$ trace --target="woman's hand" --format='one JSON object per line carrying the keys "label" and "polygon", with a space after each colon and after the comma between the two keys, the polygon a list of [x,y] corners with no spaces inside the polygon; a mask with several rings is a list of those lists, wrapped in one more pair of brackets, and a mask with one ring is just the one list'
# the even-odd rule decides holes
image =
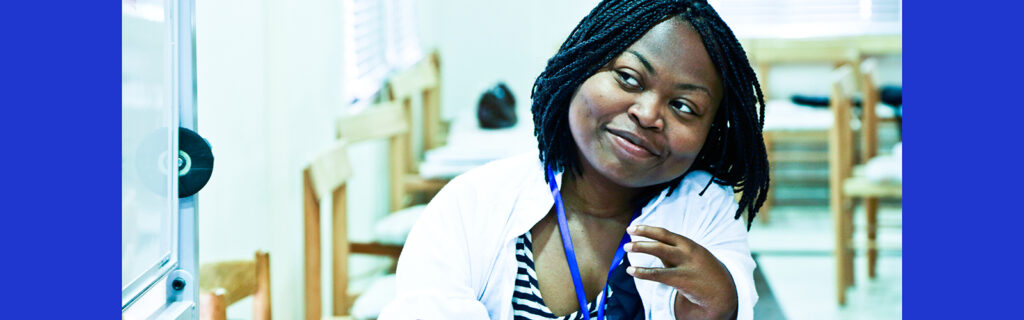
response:
{"label": "woman's hand", "polygon": [[627,268],[627,273],[639,279],[655,281],[675,288],[678,292],[675,303],[675,311],[677,319],[731,319],[735,317],[738,303],[736,290],[732,277],[724,265],[702,246],[683,236],[659,227],[640,225],[627,228],[629,235],[645,237],[655,241],[633,241],[624,246],[625,251],[650,254],[659,258],[664,263],[665,268],[648,268],[631,266]]}

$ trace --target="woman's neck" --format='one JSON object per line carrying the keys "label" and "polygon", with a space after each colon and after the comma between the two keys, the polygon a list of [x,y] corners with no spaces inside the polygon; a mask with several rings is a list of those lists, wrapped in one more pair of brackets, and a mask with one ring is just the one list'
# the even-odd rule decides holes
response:
{"label": "woman's neck", "polygon": [[641,193],[643,189],[624,187],[606,178],[592,170],[585,170],[580,176],[569,170],[563,176],[561,192],[565,207],[569,210],[596,218],[616,218],[629,217],[633,214],[634,206],[634,199]]}

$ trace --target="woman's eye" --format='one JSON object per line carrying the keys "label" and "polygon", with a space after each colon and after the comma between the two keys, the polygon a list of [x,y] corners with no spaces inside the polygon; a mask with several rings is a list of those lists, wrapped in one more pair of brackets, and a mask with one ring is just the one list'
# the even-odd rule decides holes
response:
{"label": "woman's eye", "polygon": [[674,100],[670,102],[670,106],[682,112],[686,113],[695,114],[694,110],[684,102],[679,100]]}
{"label": "woman's eye", "polygon": [[639,83],[637,79],[625,72],[620,71],[616,71],[616,72],[619,76],[622,82],[631,87],[639,87]]}

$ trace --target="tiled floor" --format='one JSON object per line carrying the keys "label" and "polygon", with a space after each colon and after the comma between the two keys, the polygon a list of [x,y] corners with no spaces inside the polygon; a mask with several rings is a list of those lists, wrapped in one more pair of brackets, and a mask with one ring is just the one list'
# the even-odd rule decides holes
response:
{"label": "tiled floor", "polygon": [[[759,303],[773,304],[773,307],[759,306],[760,314],[755,314],[755,319],[902,319],[902,259],[901,208],[889,206],[881,209],[879,215],[879,246],[880,250],[877,276],[874,280],[867,277],[866,258],[863,250],[858,250],[855,262],[855,285],[848,292],[847,305],[841,307],[836,303],[834,262],[832,251],[834,244],[832,219],[827,207],[777,207],[773,209],[770,223],[755,222],[748,239],[768,288],[772,296],[766,299],[764,292]],[[855,244],[861,249],[865,248],[864,219],[863,212],[855,212]]]}

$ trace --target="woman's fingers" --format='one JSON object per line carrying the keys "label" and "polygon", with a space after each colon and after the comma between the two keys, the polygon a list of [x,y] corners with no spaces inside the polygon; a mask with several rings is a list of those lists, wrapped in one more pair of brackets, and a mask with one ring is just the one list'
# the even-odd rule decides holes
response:
{"label": "woman's fingers", "polygon": [[672,232],[660,227],[649,226],[645,225],[637,225],[628,227],[626,232],[633,236],[639,236],[644,237],[670,245],[680,247],[687,250],[692,243],[688,238]]}
{"label": "woman's fingers", "polygon": [[682,265],[690,260],[690,255],[694,253],[694,246],[700,247],[688,238],[663,228],[644,225],[638,225],[627,228],[627,232],[633,236],[645,237],[654,241],[635,241],[628,243],[624,246],[624,251],[649,254],[659,258],[666,267],[662,268],[637,267],[633,266],[627,267],[627,273],[637,278],[660,282],[678,288],[680,285],[679,281],[684,281],[682,274],[686,268]]}
{"label": "woman's fingers", "polygon": [[659,258],[666,267],[672,267],[681,264],[685,258],[684,255],[679,248],[661,242],[653,241],[635,241],[627,243],[624,247],[624,251],[629,252],[644,253],[652,255]]}
{"label": "woman's fingers", "polygon": [[626,273],[636,278],[646,280],[654,281],[674,287],[678,287],[679,284],[675,283],[681,279],[677,274],[678,270],[671,268],[653,268],[629,266],[626,271]]}

